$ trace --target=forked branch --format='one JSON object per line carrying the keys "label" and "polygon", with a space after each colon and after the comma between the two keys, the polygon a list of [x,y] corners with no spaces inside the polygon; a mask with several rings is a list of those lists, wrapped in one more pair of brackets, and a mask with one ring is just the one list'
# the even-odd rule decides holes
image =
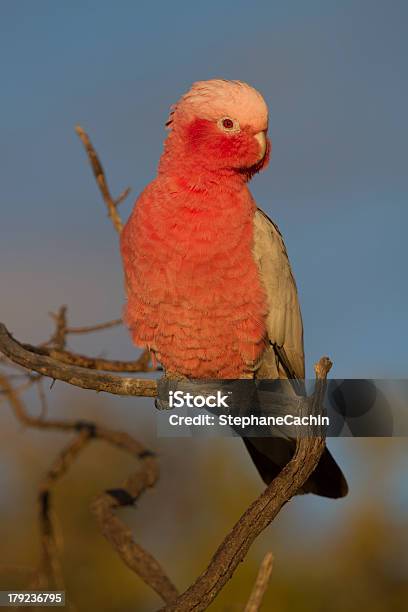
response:
{"label": "forked branch", "polygon": [[[101,392],[101,391],[117,395],[154,397],[157,393],[157,385],[155,380],[143,379],[121,376],[114,376],[99,370],[95,371],[89,367],[71,365],[69,360],[85,363],[87,358],[56,350],[54,351],[46,347],[36,347],[29,345],[24,345],[15,340],[7,329],[4,324],[0,323],[0,351],[12,362],[54,380],[59,380],[84,389],[89,389]],[[107,366],[115,367],[115,362],[107,362]],[[91,359],[91,365],[96,364],[96,359]],[[58,355],[57,359],[48,355]],[[123,365],[128,362],[119,362]]]}

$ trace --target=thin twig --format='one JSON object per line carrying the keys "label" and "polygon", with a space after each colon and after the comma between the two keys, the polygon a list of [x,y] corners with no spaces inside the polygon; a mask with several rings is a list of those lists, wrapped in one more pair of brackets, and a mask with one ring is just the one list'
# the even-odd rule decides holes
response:
{"label": "thin twig", "polygon": [[[15,388],[16,393],[22,393],[26,391],[30,388],[35,384],[39,384],[43,377],[39,374],[34,374],[26,370],[22,367],[7,360],[6,364],[9,368],[14,366],[19,369],[25,370],[25,373],[16,375],[7,374],[7,380],[12,381],[16,379],[19,380],[23,380],[24,382]],[[2,389],[0,384],[0,404],[7,400],[7,393]],[[3,372],[3,375],[6,376],[6,372]],[[41,397],[40,402],[41,404]]]}
{"label": "thin twig", "polygon": [[60,452],[40,485],[38,495],[40,532],[42,547],[42,555],[38,571],[39,584],[42,588],[64,590],[64,583],[54,525],[51,515],[51,496],[53,487],[62,476],[66,473],[77,457],[91,439],[91,431],[84,429]]}
{"label": "thin twig", "polygon": [[265,556],[260,566],[254,586],[246,606],[244,612],[258,612],[261,606],[263,598],[267,589],[272,571],[273,561],[273,556],[272,552],[268,552]]}
{"label": "thin twig", "polygon": [[57,313],[49,313],[56,323],[56,328],[53,334],[49,340],[39,346],[48,347],[50,346],[56,349],[64,349],[66,344],[66,336],[73,334],[83,334],[95,332],[111,328],[112,327],[120,325],[123,323],[122,319],[116,319],[101,323],[89,326],[72,327],[68,326],[67,317],[67,305],[62,305]]}
{"label": "thin twig", "polygon": [[58,429],[63,431],[74,430],[78,430],[77,421],[44,420],[41,416],[31,416],[26,410],[18,389],[13,388],[7,377],[0,371],[0,387],[6,395],[18,420],[25,426],[34,427],[44,429]]}
{"label": "thin twig", "polygon": [[120,233],[123,227],[123,223],[117,210],[117,206],[126,198],[130,191],[129,188],[121,193],[117,199],[113,198],[109,190],[104,170],[97,154],[90,140],[88,135],[80,125],[76,125],[75,129],[83,144],[86,151],[95,177],[108,211],[108,215],[110,218],[116,231]]}
{"label": "thin twig", "polygon": [[121,194],[116,198],[115,202],[115,206],[117,206],[119,205],[127,198],[131,191],[131,189],[132,188],[128,187],[127,188],[123,190]]}
{"label": "thin twig", "polygon": [[150,351],[146,349],[142,353],[136,360],[130,361],[125,361],[111,360],[95,357],[89,357],[75,353],[65,349],[67,336],[71,334],[83,334],[100,331],[122,324],[122,319],[117,319],[90,326],[69,327],[67,321],[67,306],[60,306],[58,313],[49,313],[56,322],[56,328],[53,334],[49,340],[37,346],[27,344],[21,345],[26,349],[32,352],[51,357],[63,363],[93,369],[114,372],[148,372],[155,371],[158,369],[150,365],[151,357]]}
{"label": "thin twig", "polygon": [[143,351],[139,357],[135,360],[130,361],[110,360],[99,357],[91,357],[65,350],[54,349],[53,347],[46,347],[42,345],[38,346],[27,344],[22,344],[23,348],[30,352],[40,355],[45,355],[57,361],[65,364],[78,366],[89,369],[110,372],[135,373],[138,372],[152,372],[158,369],[149,365],[151,360],[150,353],[148,350]]}
{"label": "thin twig", "polygon": [[122,319],[118,318],[120,319],[116,319],[102,323],[89,326],[73,327],[67,327],[66,332],[68,334],[83,334],[95,332],[107,329],[113,327],[121,325],[123,323]]}
{"label": "thin twig", "polygon": [[59,349],[64,349],[66,342],[66,336],[67,320],[66,316],[67,312],[67,305],[62,305],[57,313],[49,313],[54,320],[56,324],[56,328],[53,335],[50,339],[46,344],[51,345]]}

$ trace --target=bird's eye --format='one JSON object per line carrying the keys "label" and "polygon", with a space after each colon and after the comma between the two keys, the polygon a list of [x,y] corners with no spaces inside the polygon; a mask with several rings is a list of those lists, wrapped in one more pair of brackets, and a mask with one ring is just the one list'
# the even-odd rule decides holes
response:
{"label": "bird's eye", "polygon": [[223,117],[218,121],[218,125],[223,131],[230,132],[238,132],[240,129],[239,122],[229,117]]}

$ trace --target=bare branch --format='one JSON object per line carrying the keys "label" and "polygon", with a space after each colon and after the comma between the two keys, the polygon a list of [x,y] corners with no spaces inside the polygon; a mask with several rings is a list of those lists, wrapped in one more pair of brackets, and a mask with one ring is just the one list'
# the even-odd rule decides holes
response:
{"label": "bare branch", "polygon": [[116,326],[120,325],[124,322],[120,318],[105,322],[89,326],[72,327],[68,326],[67,315],[67,305],[62,305],[57,313],[50,312],[49,314],[54,320],[56,324],[56,328],[53,334],[49,340],[41,344],[41,346],[52,346],[59,349],[64,349],[66,342],[66,336],[72,334],[83,334],[95,332],[107,329]]}
{"label": "bare branch", "polygon": [[130,189],[125,190],[116,200],[112,197],[108,186],[104,170],[96,152],[87,134],[81,126],[77,125],[75,129],[83,144],[86,151],[95,177],[101,193],[108,210],[108,214],[117,232],[120,233],[123,227],[123,224],[116,207],[129,195]]}
{"label": "bare branch", "polygon": [[[92,511],[96,518],[103,534],[119,555],[124,563],[138,575],[152,588],[159,594],[166,603],[170,603],[176,600],[179,593],[154,557],[135,542],[130,529],[126,528],[116,515],[115,510],[120,507],[132,505],[148,487],[154,486],[158,477],[157,461],[154,455],[145,449],[131,438],[122,433],[116,442],[111,432],[105,432],[105,439],[138,457],[143,465],[143,469],[129,478],[126,482],[123,489],[118,489],[107,491],[95,499],[91,507]],[[99,437],[104,437],[103,431],[99,430]]]}
{"label": "bare branch", "polygon": [[[162,612],[199,612],[204,610],[210,605],[243,560],[256,537],[272,522],[283,506],[304,484],[317,465],[325,446],[324,437],[302,437],[297,440],[295,454],[291,460],[258,498],[251,505],[242,516],[218,548],[211,560],[207,568],[187,590],[179,597],[175,603],[162,608]],[[326,378],[332,362],[324,356],[315,366],[316,378],[315,389],[310,406],[312,414],[318,414],[321,408],[326,386]]]}
{"label": "bare branch", "polygon": [[116,395],[156,397],[157,393],[156,380],[138,379],[129,377],[115,376],[101,372],[95,372],[84,367],[69,365],[46,354],[47,349],[40,347],[32,347],[28,349],[13,338],[4,325],[0,322],[0,351],[13,362],[29,370],[33,370],[38,373],[56,380],[60,380],[81,388],[111,393]]}
{"label": "bare branch", "polygon": [[[115,508],[124,505],[131,505],[146,487],[153,486],[156,477],[151,462],[151,454],[141,451],[138,443],[126,438],[126,434],[115,434],[98,428],[98,437],[123,447],[143,460],[146,469],[127,481],[124,489],[106,492],[95,501],[92,508],[102,531],[126,564],[162,596],[167,605],[163,610],[172,611],[205,610],[232,576],[239,563],[243,560],[256,537],[268,526],[283,506],[302,486],[315,468],[324,450],[324,437],[298,438],[294,456],[291,460],[260,496],[246,511],[218,548],[205,572],[181,595],[176,600],[176,590],[154,558],[135,543],[129,530],[123,526],[114,513]],[[140,380],[93,372],[81,367],[67,365],[38,352],[29,351],[11,337],[4,325],[0,324],[0,348],[13,362],[48,376],[66,381],[77,386],[126,395],[139,395],[154,396],[157,392],[156,381]],[[20,419],[27,424],[49,428],[72,429],[81,430],[77,423],[44,421],[40,418],[31,417],[26,414],[18,398],[7,381],[0,378],[0,382],[9,395],[14,408]],[[311,403],[311,412],[316,415],[321,408],[325,390],[327,374],[332,364],[327,357],[321,359],[315,367],[316,377],[315,391]],[[97,436],[94,428],[92,436]]]}
{"label": "bare branch", "polygon": [[144,372],[150,372],[157,371],[157,369],[149,365],[150,361],[150,354],[148,350],[143,351],[138,359],[130,361],[110,360],[98,357],[90,357],[69,351],[56,349],[42,346],[36,346],[24,343],[20,345],[28,351],[40,355],[45,355],[64,364],[70,365],[74,365],[93,370],[99,370],[111,372],[125,372],[129,373]]}
{"label": "bare branch", "polygon": [[51,515],[51,496],[53,487],[62,476],[66,473],[77,457],[91,439],[91,430],[84,429],[60,452],[40,485],[38,494],[40,535],[42,547],[42,555],[37,574],[36,583],[37,588],[42,588],[64,590],[64,584],[63,575],[59,558],[58,544]]}
{"label": "bare branch", "polygon": [[13,410],[17,418],[23,425],[45,429],[74,430],[78,430],[78,425],[76,421],[44,420],[41,416],[39,417],[32,416],[26,411],[19,394],[19,390],[12,387],[7,377],[0,372],[0,387],[6,395]]}
{"label": "bare branch", "polygon": [[[21,393],[25,391],[31,387],[34,383],[35,382],[30,374],[29,374],[25,377],[26,381],[26,382],[15,388],[16,392],[17,393]],[[6,401],[7,399],[8,398],[0,397],[0,404]],[[0,395],[4,395],[4,389],[3,391],[0,387]],[[39,374],[38,379],[39,380],[42,378]]]}
{"label": "bare branch", "polygon": [[96,498],[92,505],[92,510],[98,521],[102,532],[115,549],[124,562],[167,602],[172,602],[178,597],[178,591],[154,557],[135,542],[131,532],[114,513],[119,506],[133,506],[144,492],[155,485],[159,476],[158,464],[155,455],[128,434],[109,430],[90,422],[82,421],[52,421],[31,417],[26,411],[22,401],[5,376],[0,373],[0,385],[8,396],[9,401],[19,421],[26,425],[44,429],[57,429],[79,432],[76,436],[58,455],[40,486],[39,493],[40,517],[40,529],[42,548],[42,558],[38,569],[35,573],[31,588],[63,588],[63,582],[53,523],[51,519],[51,495],[53,487],[66,472],[90,440],[97,439],[102,440],[130,454],[139,461],[140,470],[128,479],[123,488],[109,490]]}
{"label": "bare branch", "polygon": [[118,326],[122,324],[122,319],[117,319],[94,325],[90,326],[74,327],[67,327],[66,332],[68,334],[83,334],[95,332],[107,329],[113,327]]}
{"label": "bare branch", "polygon": [[[39,494],[39,517],[41,548],[41,560],[37,569],[32,572],[32,578],[29,588],[44,589],[54,588],[60,590],[64,587],[53,523],[51,519],[51,488],[58,478],[63,475],[90,437],[89,430],[80,430],[78,436],[60,454],[54,463],[40,487]],[[28,414],[18,393],[11,385],[8,379],[0,373],[0,386],[7,395],[10,404],[17,418],[22,424],[43,429],[78,430],[78,423],[66,421],[47,421],[40,417],[33,417]]]}
{"label": "bare branch", "polygon": [[56,328],[53,334],[49,340],[41,344],[41,346],[51,346],[54,348],[62,350],[66,345],[66,337],[71,334],[83,334],[95,332],[107,329],[122,324],[122,319],[117,319],[90,326],[72,327],[68,326],[67,317],[67,305],[62,305],[57,313],[49,313],[56,323]]}
{"label": "bare branch", "polygon": [[269,551],[265,556],[260,566],[254,586],[246,606],[244,612],[258,612],[261,606],[263,598],[268,586],[272,570],[273,562],[273,554]]}
{"label": "bare branch", "polygon": [[42,355],[46,355],[63,363],[87,368],[113,372],[146,372],[157,371],[157,368],[149,365],[151,360],[150,350],[145,349],[140,356],[136,360],[130,361],[106,360],[108,359],[89,357],[72,352],[65,349],[67,335],[72,334],[83,334],[100,331],[122,324],[122,319],[117,319],[91,326],[69,327],[67,323],[67,306],[60,306],[58,313],[49,313],[56,322],[56,329],[50,340],[43,343],[38,346],[34,346],[27,343],[22,345],[28,351]]}

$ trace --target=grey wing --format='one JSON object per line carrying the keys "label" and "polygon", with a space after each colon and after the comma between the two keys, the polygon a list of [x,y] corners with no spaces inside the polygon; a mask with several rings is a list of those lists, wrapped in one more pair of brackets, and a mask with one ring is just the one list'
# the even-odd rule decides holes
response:
{"label": "grey wing", "polygon": [[[268,303],[267,332],[271,345],[263,353],[256,376],[260,378],[279,378],[304,379],[303,326],[295,281],[293,277],[284,243],[278,228],[259,208],[254,215],[254,256],[259,269],[260,278],[265,288]],[[250,437],[243,440],[261,476],[267,485],[271,482],[292,457],[295,449],[295,441],[279,437]],[[313,493],[332,498],[337,498],[346,495],[348,488],[345,478],[329,451],[326,447],[317,467],[298,493]],[[304,387],[302,382],[288,386],[285,381],[276,381],[280,388],[291,393],[304,394]]]}
{"label": "grey wing", "polygon": [[258,267],[261,280],[266,292],[268,311],[266,323],[270,346],[263,354],[256,376],[260,378],[291,378],[304,379],[305,374],[302,320],[296,285],[284,243],[278,227],[258,208],[254,216],[254,257]]}

